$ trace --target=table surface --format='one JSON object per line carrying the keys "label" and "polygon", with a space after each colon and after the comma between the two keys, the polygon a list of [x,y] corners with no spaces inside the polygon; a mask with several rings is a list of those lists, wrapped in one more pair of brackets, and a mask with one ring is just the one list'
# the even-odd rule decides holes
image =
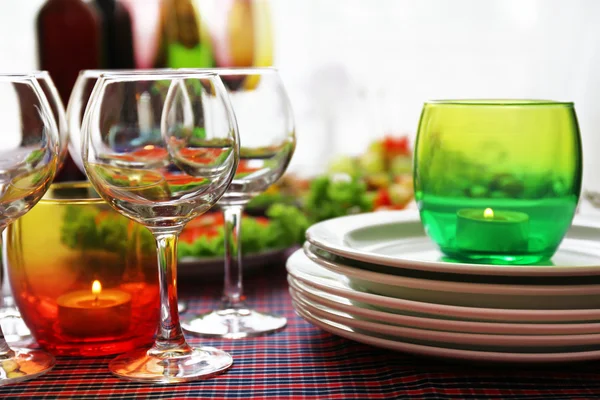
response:
{"label": "table surface", "polygon": [[[579,399],[600,398],[600,363],[536,366],[458,364],[430,358],[423,358],[364,345],[332,335],[308,323],[295,314],[288,292],[284,265],[275,265],[246,280],[246,293],[250,304],[257,308],[285,315],[289,321],[285,330],[269,336],[232,341],[189,338],[190,344],[215,346],[230,352],[234,358],[234,366],[224,374],[208,380],[172,385],[155,385],[127,382],[112,376],[106,368],[111,357],[95,358],[58,358],[57,365],[49,374],[35,380],[15,385],[0,387],[0,399],[33,398],[45,399],[58,398],[96,399],[103,398],[142,399],[183,398],[206,399],[362,399],[366,398],[379,399],[500,399]],[[197,281],[192,288],[184,288],[190,301],[190,312],[208,311],[219,297],[221,282]]]}

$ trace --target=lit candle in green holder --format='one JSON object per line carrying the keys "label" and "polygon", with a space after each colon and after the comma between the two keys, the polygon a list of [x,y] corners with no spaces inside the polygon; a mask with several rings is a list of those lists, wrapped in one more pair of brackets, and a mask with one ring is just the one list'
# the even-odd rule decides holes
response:
{"label": "lit candle in green holder", "polygon": [[519,253],[528,251],[529,225],[529,218],[527,214],[520,212],[500,210],[495,211],[491,208],[483,209],[462,209],[457,212],[456,239],[457,246],[460,250],[486,253],[509,252]]}
{"label": "lit candle in green holder", "polygon": [[461,99],[426,102],[421,115],[414,154],[414,177],[415,198],[426,233],[448,258],[455,261],[501,265],[528,265],[552,258],[571,224],[580,195],[582,172],[581,139],[573,103],[544,100],[512,99]]}

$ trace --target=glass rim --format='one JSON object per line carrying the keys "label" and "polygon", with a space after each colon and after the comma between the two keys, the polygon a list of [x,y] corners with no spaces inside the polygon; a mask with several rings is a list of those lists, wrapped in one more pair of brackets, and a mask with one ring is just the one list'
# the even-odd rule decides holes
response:
{"label": "glass rim", "polygon": [[135,74],[154,74],[169,73],[177,71],[177,69],[169,68],[161,68],[155,69],[150,68],[146,69],[84,69],[79,72],[79,76],[94,77],[99,77],[102,75],[106,75]]}
{"label": "glass rim", "polygon": [[123,72],[117,73],[109,73],[101,74],[96,78],[103,83],[127,82],[136,81],[155,81],[169,79],[212,79],[219,78],[219,75],[213,72],[208,71],[202,72],[197,72],[170,70],[172,71],[161,73],[155,73],[151,72],[147,73],[138,72],[132,73]]}
{"label": "glass rim", "polygon": [[0,82],[23,82],[27,81],[31,82],[36,79],[36,72],[18,73],[4,72],[0,72]]}
{"label": "glass rim", "polygon": [[158,75],[162,76],[171,74],[175,75],[194,74],[214,74],[218,76],[223,75],[261,75],[271,73],[279,75],[279,70],[275,67],[225,67],[203,68],[185,68],[133,69],[88,69],[79,71],[79,76],[87,78],[100,78],[104,76],[120,76],[129,75],[133,76]]}
{"label": "glass rim", "polygon": [[104,199],[97,193],[97,197],[93,197],[75,196],[71,198],[61,198],[53,197],[52,195],[54,191],[68,189],[91,189],[96,190],[89,181],[70,181],[66,182],[52,183],[49,189],[39,202],[45,204],[99,204],[106,203]]}
{"label": "glass rim", "polygon": [[513,106],[520,107],[543,106],[557,106],[574,107],[574,102],[561,101],[542,99],[514,99],[508,98],[504,99],[500,98],[498,99],[452,99],[430,100],[423,103],[426,105],[457,106],[487,106],[491,107],[498,106]]}
{"label": "glass rim", "polygon": [[23,73],[7,72],[0,72],[0,77],[7,78],[14,77],[33,78],[37,79],[44,78],[51,78],[51,77],[50,73],[46,70],[31,70],[33,71]]}
{"label": "glass rim", "polygon": [[50,77],[50,73],[46,70],[36,70],[31,72],[31,75],[37,78],[38,78],[41,76],[46,77]]}
{"label": "glass rim", "polygon": [[275,67],[266,67],[220,67],[211,68],[181,68],[177,70],[184,71],[197,71],[201,72],[203,71],[216,73],[218,75],[259,75],[265,73],[279,73],[279,70]]}

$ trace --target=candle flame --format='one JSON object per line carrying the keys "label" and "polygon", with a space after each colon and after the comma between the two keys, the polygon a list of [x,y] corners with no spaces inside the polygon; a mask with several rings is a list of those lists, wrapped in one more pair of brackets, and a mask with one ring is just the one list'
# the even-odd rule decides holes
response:
{"label": "candle flame", "polygon": [[92,293],[97,296],[98,295],[100,294],[102,290],[102,286],[100,281],[96,280],[94,280],[92,286]]}
{"label": "candle flame", "polygon": [[484,218],[494,218],[494,213],[492,209],[490,208],[486,208],[484,211]]}

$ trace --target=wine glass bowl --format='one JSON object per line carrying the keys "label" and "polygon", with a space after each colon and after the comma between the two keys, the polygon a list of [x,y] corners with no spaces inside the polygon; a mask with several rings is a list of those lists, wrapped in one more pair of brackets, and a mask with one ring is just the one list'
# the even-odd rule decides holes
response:
{"label": "wine glass bowl", "polygon": [[[57,169],[59,145],[58,131],[48,103],[36,79],[32,76],[20,78],[12,75],[7,77],[0,74],[1,94],[5,108],[2,113],[7,137],[0,149],[0,225],[2,229],[8,224],[25,213],[39,201],[50,185]],[[27,102],[33,103],[28,107]]]}
{"label": "wine glass bowl", "polygon": [[[59,154],[57,171],[60,170],[68,152],[68,134],[64,107],[50,75],[47,71],[39,71],[33,74],[41,88],[47,100],[58,128],[59,138]],[[15,303],[10,286],[6,278],[2,283],[1,293],[2,297],[0,307],[0,317],[4,323],[4,331],[5,337],[12,341],[24,341],[30,339],[31,335],[27,326],[21,317],[19,310],[15,307]],[[8,276],[8,272],[6,264],[3,259],[2,267],[3,269],[3,276]]]}
{"label": "wine glass bowl", "polygon": [[415,150],[414,172],[415,196],[426,232],[445,254],[454,260],[500,264],[530,264],[552,257],[571,224],[580,195],[582,171],[581,141],[575,110],[572,103],[538,100],[449,100],[425,103],[421,117]]}
{"label": "wine glass bowl", "polygon": [[59,171],[68,153],[68,145],[69,141],[68,134],[68,130],[65,107],[64,106],[54,83],[50,75],[47,71],[39,71],[34,74],[36,79],[43,91],[47,99],[57,126],[59,137],[59,157],[57,170]]}
{"label": "wine glass bowl", "polygon": [[111,71],[105,70],[84,70],[79,73],[72,89],[67,106],[66,114],[68,130],[68,150],[78,168],[83,172],[85,171],[81,154],[81,125],[83,120],[85,109],[97,80],[102,74]]}
{"label": "wine glass bowl", "polygon": [[[0,142],[0,231],[4,230],[6,226],[29,211],[42,197],[53,180],[59,161],[59,148],[60,140],[57,125],[47,99],[34,74],[0,74],[0,113],[3,123],[3,136]],[[54,358],[47,353],[37,350],[13,350],[9,348],[0,329],[0,385],[10,384],[33,378],[49,371],[54,365]]]}
{"label": "wine glass bowl", "polygon": [[[140,74],[147,74],[149,70],[81,70],[77,78],[70,95],[66,111],[66,116],[68,143],[68,150],[75,163],[82,172],[85,172],[81,152],[81,136],[82,138],[81,127],[85,110],[97,80],[101,76],[105,74],[117,73]],[[167,69],[157,69],[151,71],[170,71]]]}
{"label": "wine glass bowl", "polygon": [[[193,134],[194,126],[185,126],[195,121],[183,121],[183,92],[193,89],[189,80],[182,87],[178,85],[172,88],[169,100],[168,86],[161,80],[144,81],[142,77],[110,84],[110,77],[104,91],[97,94],[104,100],[97,114],[101,119],[91,121],[90,136],[99,141],[83,148],[87,174],[94,185],[102,187],[102,195],[122,214],[151,228],[156,227],[180,226],[196,216],[205,212],[221,197],[230,181],[238,161],[234,149],[237,144],[232,129],[203,129],[204,137],[199,138]],[[122,113],[121,104],[128,104],[135,101],[135,111]],[[202,111],[208,111],[211,99],[206,99]],[[209,88],[214,91],[214,81]],[[165,126],[161,135],[161,123]]]}
{"label": "wine glass bowl", "polygon": [[153,234],[157,244],[161,306],[157,338],[152,348],[124,354],[111,361],[109,368],[116,375],[130,380],[166,383],[187,381],[212,376],[231,367],[232,359],[228,354],[213,348],[192,348],[185,341],[179,323],[176,288],[177,237],[187,222],[211,208],[223,195],[235,173],[239,157],[239,142],[236,123],[225,88],[216,74],[154,71],[146,73],[112,73],[99,76],[89,101],[82,125],[82,156],[85,169],[90,181],[100,195],[119,213],[147,227]]}
{"label": "wine glass bowl", "polygon": [[240,230],[243,207],[254,197],[266,190],[283,175],[292,157],[296,143],[293,114],[285,89],[277,71],[271,68],[217,69],[208,70],[216,72],[227,86],[239,128],[240,140],[240,161],[235,175],[228,189],[218,203],[223,212],[225,221],[225,281],[222,301],[217,309],[209,313],[188,318],[183,323],[184,329],[189,333],[201,336],[235,339],[275,332],[285,327],[287,320],[283,317],[257,311],[246,306],[243,293]]}

